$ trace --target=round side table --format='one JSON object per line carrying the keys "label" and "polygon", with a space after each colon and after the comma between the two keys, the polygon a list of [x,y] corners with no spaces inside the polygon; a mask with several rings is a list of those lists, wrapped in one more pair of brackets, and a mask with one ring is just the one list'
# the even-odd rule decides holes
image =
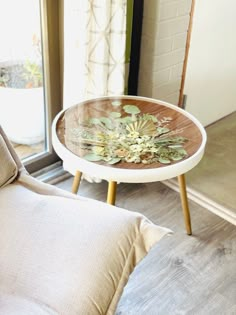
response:
{"label": "round side table", "polygon": [[111,96],[96,98],[81,102],[74,106],[61,111],[54,119],[52,129],[52,141],[54,149],[63,162],[64,168],[75,176],[73,181],[72,192],[77,194],[82,173],[109,181],[108,189],[107,202],[111,204],[115,204],[117,182],[136,183],[142,183],[160,181],[178,176],[183,211],[187,233],[192,234],[184,173],[196,166],[203,156],[206,142],[206,134],[204,129],[197,119],[190,114],[178,107],[158,100],[143,97],[131,96]]}

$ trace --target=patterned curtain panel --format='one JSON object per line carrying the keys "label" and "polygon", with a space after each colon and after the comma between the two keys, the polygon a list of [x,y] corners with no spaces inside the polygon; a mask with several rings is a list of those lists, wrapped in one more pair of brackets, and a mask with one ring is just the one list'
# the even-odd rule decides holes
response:
{"label": "patterned curtain panel", "polygon": [[130,34],[126,33],[131,31],[131,17],[127,18],[127,7],[129,15],[132,13],[132,1],[126,0],[66,0],[64,3],[64,100],[64,107],[68,107],[76,103],[81,100],[98,96],[124,94],[127,82],[130,45]]}

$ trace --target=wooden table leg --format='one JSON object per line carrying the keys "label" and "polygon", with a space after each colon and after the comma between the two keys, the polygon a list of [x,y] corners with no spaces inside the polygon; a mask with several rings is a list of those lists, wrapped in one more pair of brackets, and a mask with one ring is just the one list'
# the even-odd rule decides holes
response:
{"label": "wooden table leg", "polygon": [[117,182],[114,181],[110,181],[108,185],[107,201],[108,204],[115,205],[116,196]]}
{"label": "wooden table leg", "polygon": [[82,172],[78,171],[76,171],[73,182],[72,187],[72,193],[77,194],[78,192],[79,187],[81,180]]}
{"label": "wooden table leg", "polygon": [[185,223],[187,234],[190,235],[192,234],[191,224],[191,220],[189,208],[187,196],[186,185],[185,177],[184,174],[178,176],[178,180],[180,189],[180,193],[182,205],[183,212]]}

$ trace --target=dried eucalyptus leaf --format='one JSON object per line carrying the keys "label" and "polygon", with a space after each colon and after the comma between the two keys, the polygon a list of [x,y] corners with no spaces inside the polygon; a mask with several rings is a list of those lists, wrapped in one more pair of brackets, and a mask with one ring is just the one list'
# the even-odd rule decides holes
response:
{"label": "dried eucalyptus leaf", "polygon": [[121,113],[119,112],[111,112],[110,115],[112,118],[120,118],[121,117]]}
{"label": "dried eucalyptus leaf", "polygon": [[117,107],[121,105],[122,104],[121,101],[112,101],[111,105],[112,103],[112,106]]}
{"label": "dried eucalyptus leaf", "polygon": [[172,162],[169,160],[169,159],[161,157],[159,157],[158,161],[163,164],[168,164]]}
{"label": "dried eucalyptus leaf", "polygon": [[105,123],[105,126],[109,129],[113,129],[113,125],[111,120],[109,118],[105,117],[101,117],[100,119],[100,123],[101,121],[104,125]]}
{"label": "dried eucalyptus leaf", "polygon": [[187,155],[187,153],[185,149],[181,148],[176,150],[178,151],[177,152],[183,156]]}
{"label": "dried eucalyptus leaf", "polygon": [[101,124],[101,122],[99,118],[91,118],[90,120],[89,118],[89,123],[94,124],[94,125]]}
{"label": "dried eucalyptus leaf", "polygon": [[132,122],[132,118],[130,116],[126,116],[126,117],[121,118],[120,117],[119,122],[127,124],[127,123],[131,123]]}
{"label": "dried eucalyptus leaf", "polygon": [[107,164],[115,164],[121,161],[121,158],[113,158],[107,162],[109,163]]}
{"label": "dried eucalyptus leaf", "polygon": [[103,160],[103,157],[95,154],[93,153],[88,153],[90,154],[86,154],[86,155],[82,157],[85,159],[92,162],[95,162]]}
{"label": "dried eucalyptus leaf", "polygon": [[170,157],[173,161],[178,161],[183,159],[183,156],[179,155],[175,155]]}
{"label": "dried eucalyptus leaf", "polygon": [[140,110],[137,106],[133,105],[126,105],[124,106],[123,107],[124,111],[129,114],[136,114],[140,113]]}

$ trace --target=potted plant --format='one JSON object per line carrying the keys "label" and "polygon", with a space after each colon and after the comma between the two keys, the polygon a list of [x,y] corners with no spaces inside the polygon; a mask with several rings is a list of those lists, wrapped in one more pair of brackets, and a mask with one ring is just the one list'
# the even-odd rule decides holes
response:
{"label": "potted plant", "polygon": [[29,59],[23,60],[0,62],[0,122],[12,142],[29,145],[41,142],[44,138],[44,104],[43,81],[40,42],[37,38],[34,38],[34,45],[37,50],[37,57],[34,61]]}

